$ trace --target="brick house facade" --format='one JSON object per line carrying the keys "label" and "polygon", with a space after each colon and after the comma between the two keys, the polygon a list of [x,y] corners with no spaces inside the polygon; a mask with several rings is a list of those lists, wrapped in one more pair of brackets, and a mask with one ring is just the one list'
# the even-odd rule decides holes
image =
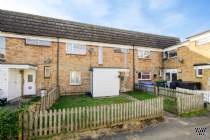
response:
{"label": "brick house facade", "polygon": [[[178,45],[170,47],[173,48],[170,50],[176,50],[177,54],[177,56],[173,58],[166,59],[163,61],[163,65],[164,69],[177,69],[177,79],[181,79],[184,81],[193,81],[200,82],[201,84],[201,88],[206,90],[210,90],[210,70],[208,67],[210,63],[210,35],[209,31],[202,33],[189,38],[184,42]],[[197,69],[202,69],[202,76],[197,75],[196,73]]]}
{"label": "brick house facade", "polygon": [[[203,63],[207,64],[210,62],[208,56],[210,54],[203,55],[203,52],[196,48],[195,41],[189,40],[181,44],[178,38],[130,31],[110,28],[55,19],[8,11],[0,10],[0,39],[3,38],[3,53],[3,58],[0,65],[12,64],[19,65],[32,65],[36,67],[36,92],[39,93],[41,88],[45,88],[48,90],[56,86],[60,86],[60,93],[65,94],[78,94],[86,92],[90,92],[90,69],[94,67],[108,68],[125,68],[129,70],[127,79],[125,85],[125,90],[133,90],[134,84],[140,81],[155,81],[165,78],[163,70],[168,69],[177,69],[177,79],[180,79],[201,82],[204,89],[210,89],[207,84],[209,75],[209,69],[205,69],[202,77],[196,77],[195,70],[195,65]],[[177,57],[167,59],[163,59],[163,54],[169,50],[176,50]],[[201,47],[205,53],[209,48],[209,43]]]}

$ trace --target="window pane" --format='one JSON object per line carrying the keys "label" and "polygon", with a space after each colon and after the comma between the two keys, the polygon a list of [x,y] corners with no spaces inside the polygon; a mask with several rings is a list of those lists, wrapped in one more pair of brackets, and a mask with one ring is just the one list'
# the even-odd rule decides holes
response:
{"label": "window pane", "polygon": [[174,50],[175,51],[170,51],[169,53],[169,57],[172,57],[170,58],[175,57],[177,56],[177,52]]}
{"label": "window pane", "polygon": [[80,73],[80,72],[73,71],[75,72],[70,72],[70,84],[80,84],[81,82],[81,80],[80,75],[81,77]]}
{"label": "window pane", "polygon": [[28,82],[33,82],[33,75],[28,75]]}
{"label": "window pane", "polygon": [[68,43],[66,46],[66,53],[71,54],[78,54],[82,55],[86,54],[86,46],[84,45],[73,43]]}
{"label": "window pane", "polygon": [[165,79],[166,81],[170,81],[170,73],[166,73],[165,75]]}
{"label": "window pane", "polygon": [[51,41],[42,40],[34,39],[26,39],[26,44],[30,45],[34,45],[45,46],[51,46]]}
{"label": "window pane", "polygon": [[0,37],[0,53],[4,53],[5,51],[5,38],[4,37]]}
{"label": "window pane", "polygon": [[138,75],[138,79],[141,79],[141,72],[139,72]]}
{"label": "window pane", "polygon": [[50,67],[49,66],[45,66],[44,69],[45,73],[44,77],[50,77],[51,71],[50,72]]}
{"label": "window pane", "polygon": [[202,75],[203,73],[202,69],[198,69],[198,75]]}

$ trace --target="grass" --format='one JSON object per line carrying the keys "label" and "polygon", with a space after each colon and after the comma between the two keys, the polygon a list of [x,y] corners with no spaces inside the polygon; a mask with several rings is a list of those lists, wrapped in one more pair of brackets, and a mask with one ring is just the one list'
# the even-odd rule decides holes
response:
{"label": "grass", "polygon": [[133,97],[139,99],[137,100],[142,100],[151,99],[156,97],[158,97],[153,94],[154,93],[143,92],[137,91],[133,91],[131,92],[127,92],[127,94]]}
{"label": "grass", "polygon": [[51,108],[54,109],[71,108],[76,107],[91,106],[102,105],[113,104],[129,102],[130,100],[125,97],[121,96],[112,97],[100,98],[92,98],[91,96],[87,95],[73,95],[71,96],[61,96],[58,101],[54,104],[53,105]]}
{"label": "grass", "polygon": [[188,118],[190,117],[201,116],[208,116],[208,110],[207,109],[203,109],[205,110],[196,111],[185,113],[183,113],[179,116]]}
{"label": "grass", "polygon": [[164,97],[164,110],[168,112],[175,113],[177,112],[177,107],[175,99],[176,98]]}

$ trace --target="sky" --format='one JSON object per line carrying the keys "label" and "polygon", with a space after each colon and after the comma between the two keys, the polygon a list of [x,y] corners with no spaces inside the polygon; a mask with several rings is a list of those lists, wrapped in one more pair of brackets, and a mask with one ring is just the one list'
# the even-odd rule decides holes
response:
{"label": "sky", "polygon": [[210,0],[32,0],[0,0],[0,9],[3,9],[28,13],[39,15],[52,17],[86,23],[105,26],[117,28],[137,31],[156,34],[166,35],[178,37],[183,41],[186,38],[190,36],[210,29]]}

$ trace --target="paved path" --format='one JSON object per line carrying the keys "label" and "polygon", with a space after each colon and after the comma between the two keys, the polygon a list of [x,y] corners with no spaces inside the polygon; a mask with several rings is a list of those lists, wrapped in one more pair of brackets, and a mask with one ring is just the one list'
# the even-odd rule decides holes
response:
{"label": "paved path", "polygon": [[[145,128],[143,131],[127,132],[123,133],[119,133],[113,136],[105,136],[101,138],[98,139],[101,140],[210,140],[210,112],[208,116],[199,117],[187,118],[180,118],[168,113],[167,113],[165,117],[165,121],[160,123],[159,125],[152,127]],[[195,128],[206,128],[206,136],[197,136],[195,133]]]}

